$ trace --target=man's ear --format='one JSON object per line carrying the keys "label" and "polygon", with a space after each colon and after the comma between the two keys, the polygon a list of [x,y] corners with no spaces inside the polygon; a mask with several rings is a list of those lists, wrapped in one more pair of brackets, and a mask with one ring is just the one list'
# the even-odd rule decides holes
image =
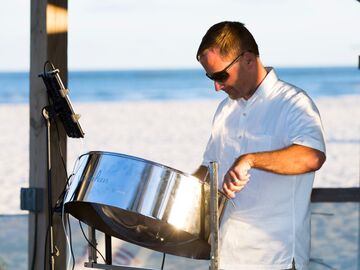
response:
{"label": "man's ear", "polygon": [[256,58],[254,54],[250,52],[246,52],[245,51],[244,56],[245,63],[249,65],[250,64],[256,60],[255,58]]}

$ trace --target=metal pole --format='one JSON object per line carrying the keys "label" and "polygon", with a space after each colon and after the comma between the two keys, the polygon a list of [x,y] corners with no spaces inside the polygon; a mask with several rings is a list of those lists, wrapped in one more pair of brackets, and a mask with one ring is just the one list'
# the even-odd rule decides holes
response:
{"label": "metal pole", "polygon": [[94,228],[90,226],[88,226],[88,230],[89,242],[92,244],[88,244],[88,255],[89,263],[97,263],[97,256],[95,247],[97,246],[96,236],[96,232]]}
{"label": "metal pole", "polygon": [[111,265],[112,265],[112,255],[111,236],[107,234],[105,234],[105,252],[106,264]]}
{"label": "metal pole", "polygon": [[52,175],[51,159],[50,126],[50,113],[45,107],[42,112],[42,113],[47,125],[46,135],[47,139],[47,176],[48,184],[47,182],[48,196],[48,226],[50,254],[50,259],[49,263],[50,265],[50,269],[53,270],[55,269],[55,262],[54,241],[53,220],[53,216],[52,195],[52,181],[51,179]]}
{"label": "metal pole", "polygon": [[210,270],[218,270],[219,259],[218,248],[218,232],[219,228],[218,219],[218,166],[217,162],[210,162],[209,168],[210,178],[210,222],[211,242],[210,265]]}

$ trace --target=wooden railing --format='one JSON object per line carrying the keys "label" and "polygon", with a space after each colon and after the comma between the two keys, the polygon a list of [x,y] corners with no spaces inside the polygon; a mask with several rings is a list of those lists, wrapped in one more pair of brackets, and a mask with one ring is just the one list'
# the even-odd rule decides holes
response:
{"label": "wooden railing", "polygon": [[311,195],[311,202],[313,203],[330,202],[360,202],[360,188],[314,188]]}

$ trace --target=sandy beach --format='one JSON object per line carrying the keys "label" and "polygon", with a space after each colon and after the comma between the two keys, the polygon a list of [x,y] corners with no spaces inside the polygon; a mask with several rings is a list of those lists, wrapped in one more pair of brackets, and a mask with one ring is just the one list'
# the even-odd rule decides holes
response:
{"label": "sandy beach", "polygon": [[[80,121],[86,134],[83,140],[68,139],[68,166],[70,171],[78,155],[84,152],[95,150],[99,150],[123,153],[140,157],[158,162],[186,172],[192,172],[200,163],[202,159],[202,154],[208,139],[213,115],[218,103],[218,100],[200,100],[198,101],[168,101],[134,102],[82,103],[74,103],[75,112],[82,114]],[[315,100],[321,114],[326,135],[327,149],[327,161],[315,178],[315,187],[359,187],[360,117],[360,112],[358,108],[360,101],[360,95],[334,97],[322,97]],[[28,172],[29,168],[28,155],[29,135],[28,104],[1,104],[0,109],[0,120],[2,124],[0,140],[0,177],[0,214],[8,214],[27,213],[20,210],[20,187],[28,187]]]}
{"label": "sandy beach", "polygon": [[[71,171],[78,155],[87,151],[98,150],[117,152],[137,156],[158,162],[186,172],[191,172],[200,164],[210,131],[213,114],[218,104],[216,100],[194,101],[79,103],[74,103],[75,112],[82,114],[80,122],[86,134],[83,140],[68,139],[68,171]],[[10,241],[5,235],[18,235],[18,243],[25,242],[26,233],[17,234],[18,231],[26,232],[27,216],[14,216],[10,214],[28,214],[20,209],[20,188],[28,186],[29,109],[27,104],[1,104],[0,109],[0,119],[2,126],[0,140],[0,176],[0,215],[4,214],[2,222],[5,227],[4,242]],[[315,187],[359,187],[360,137],[360,111],[358,107],[360,95],[356,96],[324,97],[315,100],[320,111],[326,135],[327,149],[327,161],[315,178]],[[356,239],[358,232],[354,222],[357,218],[357,204],[324,205],[313,204],[312,229],[312,269],[322,269],[321,264],[325,262],[340,269],[350,269],[356,264],[357,244]],[[162,254],[114,239],[113,244],[113,252],[114,264],[151,267],[158,268],[161,262]],[[169,255],[166,260],[166,269],[208,269],[208,261],[200,261]],[[88,269],[81,266],[87,258],[86,244],[74,220],[73,230],[76,259],[76,269]],[[26,261],[26,245],[10,245],[17,250],[4,251],[6,262],[13,266],[16,261],[19,267],[25,269]],[[329,239],[337,242],[341,240],[342,262],[331,255],[340,253],[337,245],[329,245]],[[103,251],[104,241],[99,238],[99,248]],[[19,257],[13,260],[14,256]]]}

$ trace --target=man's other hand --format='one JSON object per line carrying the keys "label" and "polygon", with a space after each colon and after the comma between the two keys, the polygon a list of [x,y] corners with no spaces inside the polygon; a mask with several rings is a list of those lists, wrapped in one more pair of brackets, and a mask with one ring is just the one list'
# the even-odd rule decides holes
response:
{"label": "man's other hand", "polygon": [[250,178],[249,170],[251,169],[251,165],[250,161],[245,157],[247,156],[240,156],[234,163],[232,166],[225,175],[223,183],[223,189],[225,193],[228,197],[233,198],[235,197],[235,193],[238,192],[243,189],[249,180]]}

